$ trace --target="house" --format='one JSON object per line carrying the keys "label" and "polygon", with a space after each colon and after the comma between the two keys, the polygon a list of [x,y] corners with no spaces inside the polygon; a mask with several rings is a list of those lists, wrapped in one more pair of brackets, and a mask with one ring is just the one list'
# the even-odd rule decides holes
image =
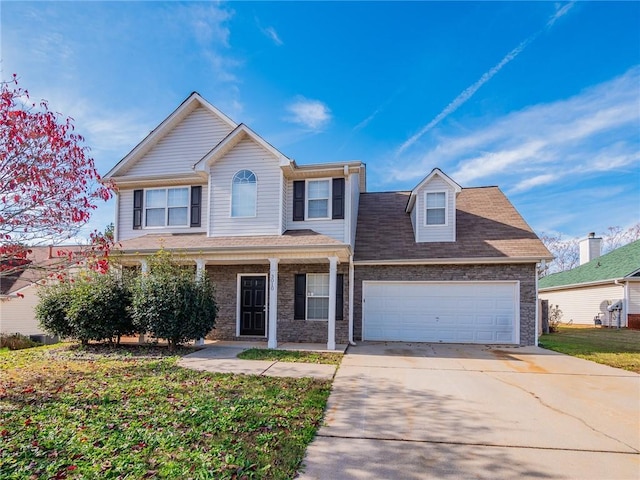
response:
{"label": "house", "polygon": [[75,246],[63,247],[40,246],[31,247],[26,259],[8,273],[0,277],[0,333],[5,334],[19,333],[26,336],[38,337],[38,341],[47,341],[46,334],[40,327],[35,315],[35,308],[39,301],[38,288],[47,277],[49,272],[59,269],[65,269],[72,263],[66,253],[77,251],[79,247]]}
{"label": "house", "polygon": [[437,168],[410,192],[366,193],[366,164],[356,161],[302,165],[284,155],[245,125],[236,123],[194,92],[104,177],[118,184],[115,229],[123,264],[147,266],[146,258],[161,248],[174,251],[208,275],[215,284],[219,311],[216,326],[209,337],[220,339],[267,339],[269,348],[281,342],[326,342],[328,350],[355,340],[398,340],[513,344],[530,345],[536,343],[536,264],[552,256],[498,188],[463,188]]}
{"label": "house", "polygon": [[[562,321],[575,324],[594,325],[595,318],[604,326],[640,328],[640,240],[616,249],[600,257],[601,238],[597,238],[591,234],[580,242],[580,265],[574,269],[546,276],[539,281],[540,298],[558,306],[563,313]],[[610,311],[609,307],[620,301],[621,310]]]}

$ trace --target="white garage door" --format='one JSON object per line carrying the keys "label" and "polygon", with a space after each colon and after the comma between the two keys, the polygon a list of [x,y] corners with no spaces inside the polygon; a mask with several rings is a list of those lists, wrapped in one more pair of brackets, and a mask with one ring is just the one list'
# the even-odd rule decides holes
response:
{"label": "white garage door", "polygon": [[518,306],[519,286],[517,282],[447,282],[443,283],[421,282],[363,282],[363,340],[468,343],[518,343]]}

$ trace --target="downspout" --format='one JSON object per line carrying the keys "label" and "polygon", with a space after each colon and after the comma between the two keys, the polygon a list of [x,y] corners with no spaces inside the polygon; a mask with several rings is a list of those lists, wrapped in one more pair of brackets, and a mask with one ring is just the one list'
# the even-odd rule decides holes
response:
{"label": "downspout", "polygon": [[544,268],[545,262],[543,259],[541,262],[536,264],[535,269],[535,340],[534,344],[537,348],[539,344],[539,306],[540,302],[538,289],[539,275],[540,268]]}
{"label": "downspout", "polygon": [[623,296],[623,310],[625,318],[625,322],[623,326],[628,326],[628,310],[629,288],[629,282],[621,283],[619,279],[614,280],[614,284],[623,287],[624,291]]}
{"label": "downspout", "polygon": [[353,325],[354,303],[353,299],[354,291],[354,272],[353,255],[350,255],[349,260],[349,298],[348,313],[349,317],[348,322],[348,339],[349,345],[355,346],[356,344],[353,339]]}

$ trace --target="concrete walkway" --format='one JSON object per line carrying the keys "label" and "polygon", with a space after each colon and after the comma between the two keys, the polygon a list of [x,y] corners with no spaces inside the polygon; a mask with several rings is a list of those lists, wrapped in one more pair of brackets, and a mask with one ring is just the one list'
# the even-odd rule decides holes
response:
{"label": "concrete walkway", "polygon": [[[335,365],[256,360],[244,360],[237,358],[238,353],[251,348],[266,348],[266,342],[219,342],[210,343],[204,348],[182,358],[177,364],[183,367],[207,372],[259,375],[279,377],[291,377],[298,378],[309,377],[332,380],[338,367]],[[302,344],[286,343],[278,346],[282,350],[295,350],[327,352],[326,345],[316,344]],[[336,352],[342,352],[346,351],[346,345],[338,345]]]}
{"label": "concrete walkway", "polygon": [[537,348],[489,348],[485,346],[389,343],[365,344],[349,348],[336,375],[323,426],[307,451],[304,470],[300,478],[305,480],[360,479],[632,479],[640,479],[640,375]]}

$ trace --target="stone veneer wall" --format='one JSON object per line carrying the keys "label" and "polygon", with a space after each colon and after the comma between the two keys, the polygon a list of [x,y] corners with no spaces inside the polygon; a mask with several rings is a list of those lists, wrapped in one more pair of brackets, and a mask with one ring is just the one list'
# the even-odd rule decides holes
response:
{"label": "stone veneer wall", "polygon": [[[294,275],[300,273],[329,273],[329,264],[280,264],[278,270],[278,321],[277,332],[278,342],[294,342],[327,343],[328,325],[326,321],[316,321],[294,320]],[[237,280],[238,274],[269,274],[269,265],[259,265],[207,265],[206,270],[207,274],[215,286],[215,293],[218,306],[218,314],[215,327],[207,337],[211,339],[230,340],[264,340],[265,337],[236,336],[237,308]],[[336,343],[341,344],[348,343],[348,264],[338,265],[338,273],[344,274],[344,285],[343,320],[336,320]]]}
{"label": "stone veneer wall", "polygon": [[362,341],[362,281],[499,281],[520,281],[520,345],[535,345],[535,308],[536,304],[535,283],[535,264],[484,264],[482,265],[424,265],[402,266],[355,266],[354,303],[354,338]]}

